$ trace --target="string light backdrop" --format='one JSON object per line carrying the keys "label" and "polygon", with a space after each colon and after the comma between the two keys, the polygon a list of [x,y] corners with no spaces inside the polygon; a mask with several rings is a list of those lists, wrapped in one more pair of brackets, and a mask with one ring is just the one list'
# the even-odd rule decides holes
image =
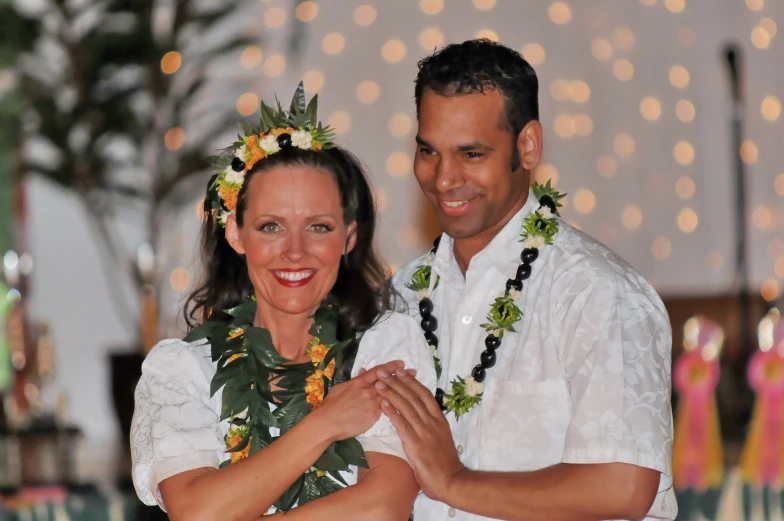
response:
{"label": "string light backdrop", "polygon": [[[784,60],[784,50],[776,29],[784,11],[782,3],[759,0],[664,0],[564,2],[493,0],[404,0],[393,2],[303,2],[294,13],[304,23],[303,55],[290,64],[270,44],[264,49],[248,48],[239,61],[258,75],[259,95],[288,94],[301,77],[309,94],[320,93],[322,115],[339,131],[339,140],[357,154],[371,170],[381,213],[380,248],[393,269],[427,249],[436,231],[412,173],[413,139],[416,129],[413,88],[417,60],[443,44],[480,36],[499,41],[523,53],[539,74],[541,115],[545,133],[545,157],[534,176],[541,181],[549,179],[569,195],[563,215],[568,222],[601,240],[630,262],[665,295],[725,292],[734,283],[734,222],[729,93],[722,49],[731,40],[742,47],[746,85],[746,140],[741,151],[747,170],[749,213],[749,251],[752,288],[772,300],[779,296],[784,276],[784,158],[781,126],[782,68],[771,66]],[[293,26],[286,18],[292,4],[282,0],[261,1],[255,23],[264,25],[265,37],[285,41]],[[241,95],[236,104],[241,115],[258,110],[256,92]]]}
{"label": "string light backdrop", "polygon": [[[603,0],[562,2],[509,0],[349,0],[296,3],[292,0],[249,1],[229,30],[259,36],[259,42],[209,72],[212,77],[251,79],[248,91],[233,92],[228,81],[203,99],[202,115],[219,105],[235,106],[239,114],[256,120],[259,99],[288,98],[301,78],[310,94],[320,93],[320,116],[338,130],[338,140],[358,155],[371,172],[381,216],[378,246],[392,269],[426,251],[437,231],[411,171],[416,127],[413,92],[417,61],[441,45],[479,36],[496,39],[522,52],[539,72],[542,123],[545,129],[545,155],[536,179],[549,179],[567,193],[565,219],[610,246],[648,278],[663,295],[721,293],[733,288],[734,216],[729,91],[722,51],[728,40],[741,45],[746,89],[746,141],[742,151],[747,170],[751,289],[775,300],[784,287],[784,160],[781,103],[784,98],[784,38],[784,3],[773,0]],[[31,235],[36,264],[34,315],[51,322],[58,347],[59,380],[71,398],[73,418],[84,425],[89,439],[113,433],[112,410],[104,389],[105,363],[101,354],[111,345],[130,345],[134,339],[120,327],[101,278],[96,249],[76,202],[37,181],[31,184]],[[181,336],[183,323],[175,321],[183,298],[199,275],[195,255],[199,223],[197,193],[191,206],[180,215],[172,216],[158,255],[169,283],[163,289],[166,335]],[[164,144],[174,154],[199,128],[199,116],[168,132]],[[187,71],[188,51],[179,49],[160,63],[174,75]],[[80,313],[66,313],[78,290]],[[234,136],[216,136],[215,148],[225,146]],[[129,245],[137,235],[133,223],[127,223]],[[80,360],[79,370],[68,371],[69,360]],[[292,40],[300,52],[289,54]],[[83,378],[83,374],[95,374],[97,381]]]}

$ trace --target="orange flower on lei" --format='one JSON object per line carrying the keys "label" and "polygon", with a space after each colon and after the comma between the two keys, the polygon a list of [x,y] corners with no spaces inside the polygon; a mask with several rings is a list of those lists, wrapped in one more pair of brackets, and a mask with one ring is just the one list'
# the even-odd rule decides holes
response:
{"label": "orange flower on lei", "polygon": [[[226,440],[227,451],[239,445],[242,441],[242,436],[239,430],[234,430],[227,433],[228,438]],[[248,457],[250,448],[250,440],[245,448],[240,451],[231,453],[231,458],[232,464]]]}
{"label": "orange flower on lei", "polygon": [[329,350],[324,344],[319,343],[310,347],[308,353],[314,365],[317,365],[324,361],[325,357]]}

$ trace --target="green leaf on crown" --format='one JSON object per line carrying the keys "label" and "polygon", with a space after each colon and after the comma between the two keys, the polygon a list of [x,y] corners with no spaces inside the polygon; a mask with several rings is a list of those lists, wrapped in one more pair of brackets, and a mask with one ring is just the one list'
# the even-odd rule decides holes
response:
{"label": "green leaf on crown", "polygon": [[308,125],[315,128],[318,124],[317,117],[318,95],[319,94],[315,94],[311,99],[307,106],[305,110],[305,115],[308,119]]}
{"label": "green leaf on crown", "polygon": [[301,114],[305,112],[306,108],[306,104],[304,87],[304,83],[300,81],[294,94],[291,102],[290,109],[290,113],[295,114]]}

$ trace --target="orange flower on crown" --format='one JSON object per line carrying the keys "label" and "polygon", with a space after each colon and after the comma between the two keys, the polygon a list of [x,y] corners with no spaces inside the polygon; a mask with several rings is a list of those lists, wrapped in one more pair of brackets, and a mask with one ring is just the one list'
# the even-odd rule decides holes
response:
{"label": "orange flower on crown", "polygon": [[316,365],[324,361],[325,356],[329,350],[324,344],[319,343],[319,344],[311,346],[308,353],[313,364]]}
{"label": "orange flower on crown", "polygon": [[221,185],[219,188],[219,193],[221,197],[224,201],[224,206],[230,211],[234,211],[236,208],[240,187],[234,186]]}

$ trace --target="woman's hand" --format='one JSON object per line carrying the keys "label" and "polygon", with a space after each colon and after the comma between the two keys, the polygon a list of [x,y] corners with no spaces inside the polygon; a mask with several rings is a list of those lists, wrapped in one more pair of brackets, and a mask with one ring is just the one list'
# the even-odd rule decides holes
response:
{"label": "woman's hand", "polygon": [[381,398],[374,385],[379,379],[380,374],[392,374],[404,368],[403,361],[393,361],[375,367],[366,371],[362,370],[358,376],[346,382],[334,386],[330,391],[320,407],[310,414],[317,417],[319,422],[334,441],[355,437],[367,431],[379,418],[381,414]]}

